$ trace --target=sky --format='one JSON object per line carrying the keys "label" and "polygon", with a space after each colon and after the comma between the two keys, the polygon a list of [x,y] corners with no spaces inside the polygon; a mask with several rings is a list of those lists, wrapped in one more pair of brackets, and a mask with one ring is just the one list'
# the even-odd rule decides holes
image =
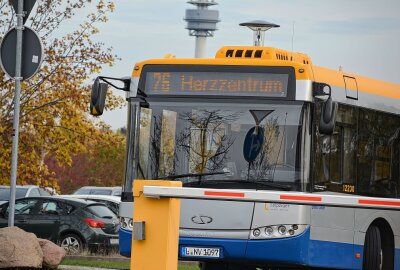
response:
{"label": "sky", "polygon": [[[213,38],[207,39],[207,57],[213,57],[220,47],[228,45],[253,45],[253,33],[245,27],[239,27],[239,23],[254,20],[263,20],[280,25],[280,28],[272,29],[266,33],[265,45],[308,54],[315,65],[338,69],[341,65],[344,71],[400,84],[399,66],[400,60],[400,0],[394,0],[240,0],[215,0],[219,4],[210,8],[219,10],[220,22]],[[121,58],[112,68],[105,67],[100,75],[118,77],[129,76],[135,63],[146,59],[161,58],[170,53],[179,58],[194,57],[195,38],[189,36],[184,19],[186,9],[195,7],[182,0],[115,0],[116,10],[110,15],[107,23],[99,26],[100,32],[95,38],[113,48],[114,53]],[[104,112],[102,119],[114,129],[126,126],[126,108],[120,110]],[[116,94],[124,95],[116,90],[112,90]]]}

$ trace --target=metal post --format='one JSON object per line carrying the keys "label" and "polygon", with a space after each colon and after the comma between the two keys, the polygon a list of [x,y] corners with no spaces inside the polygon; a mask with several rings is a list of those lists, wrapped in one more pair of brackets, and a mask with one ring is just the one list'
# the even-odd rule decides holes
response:
{"label": "metal post", "polygon": [[146,270],[150,269],[165,270],[176,270],[178,266],[179,221],[180,219],[180,199],[172,198],[165,198],[155,199],[144,196],[143,191],[145,186],[154,186],[163,187],[182,188],[182,184],[180,181],[152,180],[134,180],[133,194],[135,203],[135,209],[133,212],[133,219],[134,223],[131,254],[131,270]]}
{"label": "metal post", "polygon": [[12,143],[12,161],[11,165],[10,192],[10,199],[9,204],[10,208],[9,212],[8,225],[10,227],[14,226],[15,203],[16,191],[16,178],[17,174],[18,154],[19,123],[20,105],[20,94],[22,77],[21,76],[22,49],[23,37],[23,16],[24,18],[23,9],[24,0],[18,0],[17,23],[17,37],[16,52],[15,81],[14,111],[13,122],[13,131],[14,131]]}
{"label": "metal post", "polygon": [[206,47],[207,37],[205,36],[198,36],[196,37],[195,50],[195,58],[204,58],[207,56],[206,53]]}

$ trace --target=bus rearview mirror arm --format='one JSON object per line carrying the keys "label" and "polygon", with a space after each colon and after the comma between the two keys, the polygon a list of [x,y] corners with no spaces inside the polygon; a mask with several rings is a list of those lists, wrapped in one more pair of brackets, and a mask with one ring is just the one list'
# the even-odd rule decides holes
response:
{"label": "bus rearview mirror arm", "polygon": [[[312,88],[313,96],[316,97],[320,96],[324,96],[328,95],[330,98],[331,94],[331,89],[330,85],[329,85],[325,83],[313,82]],[[329,91],[330,92],[325,92],[326,87]]]}
{"label": "bus rearview mirror arm", "polygon": [[[99,76],[98,79],[119,90],[126,91],[126,92],[130,91],[131,80],[130,77],[121,78],[107,77],[103,76]],[[123,83],[123,87],[118,86],[114,83],[111,81],[118,81]]]}
{"label": "bus rearview mirror arm", "polygon": [[[130,77],[118,78],[102,76],[98,76],[95,80],[93,84],[91,93],[90,110],[91,115],[98,116],[102,115],[104,110],[106,96],[107,90],[109,85],[119,90],[133,93],[133,96],[136,96],[138,94],[142,97],[146,98],[146,94],[140,90]],[[124,84],[120,86],[116,84],[116,82]]]}

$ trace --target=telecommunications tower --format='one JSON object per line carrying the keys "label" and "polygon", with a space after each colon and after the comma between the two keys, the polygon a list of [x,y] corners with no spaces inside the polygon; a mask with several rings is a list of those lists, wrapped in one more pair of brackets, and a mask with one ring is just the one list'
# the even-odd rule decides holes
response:
{"label": "telecommunications tower", "polygon": [[197,9],[186,9],[186,15],[184,19],[187,23],[187,27],[185,28],[189,30],[189,36],[196,36],[195,55],[196,58],[202,58],[206,57],[206,41],[207,37],[212,37],[215,30],[217,30],[216,25],[219,21],[219,14],[218,10],[211,10],[207,7],[218,4],[213,0],[193,0],[186,2],[197,7]]}

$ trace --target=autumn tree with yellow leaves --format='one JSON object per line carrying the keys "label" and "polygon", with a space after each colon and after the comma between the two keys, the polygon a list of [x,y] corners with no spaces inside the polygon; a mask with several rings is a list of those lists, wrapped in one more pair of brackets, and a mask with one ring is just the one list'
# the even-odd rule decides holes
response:
{"label": "autumn tree with yellow leaves", "polygon": [[[98,33],[97,24],[107,22],[107,13],[114,11],[114,3],[105,1],[75,0],[38,0],[26,24],[37,31],[44,45],[44,59],[39,72],[32,78],[22,83],[21,98],[20,129],[17,184],[33,184],[58,188],[57,180],[54,172],[50,170],[46,164],[46,160],[51,156],[59,166],[71,166],[73,157],[78,154],[87,153],[113,144],[117,145],[122,143],[123,138],[110,130],[108,126],[101,122],[92,118],[88,113],[88,107],[90,95],[90,82],[93,76],[101,71],[102,66],[107,65],[111,66],[117,58],[103,43],[93,41],[93,35]],[[13,113],[14,81],[0,70],[0,184],[9,184],[10,178],[11,154]],[[8,0],[0,0],[0,40],[7,31],[16,24],[15,14]],[[57,32],[62,26],[71,22],[71,18],[91,5],[96,5],[94,11],[87,15],[73,32],[60,37]],[[107,99],[107,108],[112,109],[121,106],[123,100],[109,93]]]}

